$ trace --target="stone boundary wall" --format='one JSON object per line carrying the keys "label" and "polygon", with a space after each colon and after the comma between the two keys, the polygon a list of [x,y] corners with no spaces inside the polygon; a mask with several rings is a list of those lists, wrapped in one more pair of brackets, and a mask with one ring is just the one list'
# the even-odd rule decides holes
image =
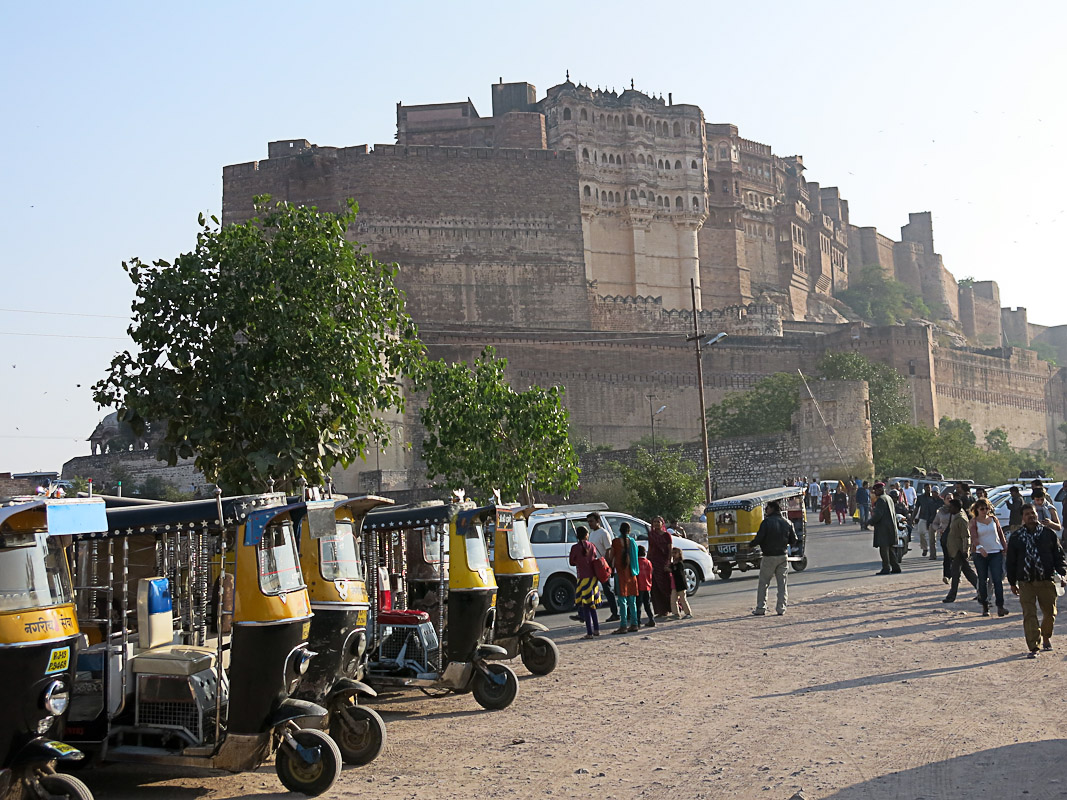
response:
{"label": "stone boundary wall", "polygon": [[174,466],[169,466],[166,462],[158,460],[150,450],[111,453],[100,455],[76,457],[64,463],[61,475],[64,480],[76,476],[94,479],[94,491],[103,491],[117,473],[125,473],[132,482],[140,483],[151,477],[157,477],[180,491],[193,491],[194,487],[206,483],[206,479],[195,467],[192,459],[181,460]]}

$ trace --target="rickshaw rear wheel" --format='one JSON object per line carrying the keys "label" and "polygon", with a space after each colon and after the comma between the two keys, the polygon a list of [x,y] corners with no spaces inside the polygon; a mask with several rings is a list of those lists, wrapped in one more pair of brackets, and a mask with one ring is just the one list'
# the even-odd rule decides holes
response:
{"label": "rickshaw rear wheel", "polygon": [[497,684],[484,675],[480,670],[476,672],[473,679],[472,690],[475,700],[484,708],[488,710],[497,710],[505,708],[511,704],[517,695],[518,683],[517,677],[512,669],[506,665],[498,663],[490,663],[486,665],[488,671],[497,675],[503,675],[504,679],[503,684]]}
{"label": "rickshaw rear wheel", "polygon": [[802,556],[799,561],[790,561],[793,570],[799,572],[805,570],[808,565],[808,560],[806,556]]}
{"label": "rickshaw rear wheel", "polygon": [[533,634],[523,641],[520,651],[521,662],[532,674],[542,676],[551,673],[557,666],[559,657],[558,648],[553,640],[541,634]]}
{"label": "rickshaw rear wheel", "polygon": [[733,565],[725,563],[718,566],[720,578],[723,580],[727,580],[731,577],[733,570]]}
{"label": "rickshaw rear wheel", "polygon": [[318,747],[320,755],[317,762],[309,764],[296,752],[283,745],[277,752],[275,764],[277,774],[284,787],[291,792],[298,792],[310,796],[318,796],[329,790],[340,775],[342,760],[340,752],[334,740],[321,731],[313,729],[302,729],[293,733],[293,738],[304,748]]}
{"label": "rickshaw rear wheel", "polygon": [[340,704],[331,710],[329,732],[330,736],[337,745],[345,764],[360,766],[368,764],[375,760],[385,747],[387,740],[385,723],[377,712],[369,708],[350,704]]}
{"label": "rickshaw rear wheel", "polygon": [[48,795],[59,798],[70,798],[70,800],[93,800],[93,796],[89,788],[81,781],[73,776],[60,773],[55,773],[38,778],[38,783],[41,789]]}

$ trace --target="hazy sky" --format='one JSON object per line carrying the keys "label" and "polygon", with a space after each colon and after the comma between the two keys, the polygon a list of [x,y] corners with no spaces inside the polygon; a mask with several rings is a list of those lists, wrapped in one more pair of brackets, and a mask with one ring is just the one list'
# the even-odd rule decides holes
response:
{"label": "hazy sky", "polygon": [[1066,13],[1061,3],[897,2],[612,3],[201,3],[5,3],[0,7],[2,143],[0,346],[7,378],[0,402],[0,471],[58,470],[67,458],[90,453],[86,439],[101,416],[88,391],[124,343],[132,288],[120,264],[126,257],[170,258],[193,246],[198,212],[220,211],[222,166],[264,158],[269,140],[303,137],[324,146],[393,142],[396,105],[472,99],[482,115],[491,115],[490,84],[498,80],[533,82],[541,96],[570,70],[573,81],[621,90],[633,79],[638,89],[701,106],[708,121],[735,123],[746,138],[770,144],[778,155],[803,154],[809,180],[841,187],[855,225],[872,225],[896,239],[910,211],[933,211],[935,244],[955,276],[998,280],[1003,305],[1028,307],[1032,323],[1067,324],[1058,287],[1058,240],[1063,231],[1067,167],[1056,146],[1067,140],[1062,84],[1067,58],[1061,41]]}

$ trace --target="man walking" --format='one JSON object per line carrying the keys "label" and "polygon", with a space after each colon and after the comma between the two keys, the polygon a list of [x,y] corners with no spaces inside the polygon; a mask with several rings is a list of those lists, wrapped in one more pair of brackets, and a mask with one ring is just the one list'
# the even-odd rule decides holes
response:
{"label": "man walking", "polygon": [[[1056,612],[1056,581],[1062,584],[1067,572],[1067,561],[1054,531],[1041,524],[1033,505],[1025,504],[1022,509],[1023,526],[1012,533],[1008,540],[1006,564],[1006,572],[1011,591],[1019,597],[1023,615],[1024,633],[1029,652],[1028,658],[1036,658],[1040,644],[1046,652],[1052,650],[1051,640]],[[1039,625],[1037,610],[1040,604],[1042,617]]]}
{"label": "man walking", "polygon": [[938,510],[944,503],[940,496],[935,493],[931,484],[927,483],[923,487],[923,493],[916,499],[916,507],[913,518],[920,541],[923,556],[928,556],[932,561],[937,559],[937,545],[934,521]]}
{"label": "man walking", "polygon": [[[604,527],[599,512],[590,512],[586,518],[590,531],[588,541],[596,547],[598,557],[609,559],[612,546],[612,537],[610,532]],[[619,621],[618,607],[616,599],[611,586],[611,579],[601,582],[601,590],[608,604],[610,615],[606,621],[610,622]]]}
{"label": "man walking", "polygon": [[881,571],[875,574],[882,575],[902,572],[895,548],[897,537],[896,512],[892,499],[885,492],[885,485],[882,481],[874,485],[872,491],[876,499],[870,520],[873,530],[873,546],[879,549],[882,565]]}
{"label": "man walking", "polygon": [[772,501],[767,504],[767,515],[761,523],[756,535],[751,543],[752,547],[760,547],[762,553],[757,592],[757,605],[752,614],[758,616],[766,615],[766,600],[770,581],[773,575],[777,582],[777,598],[776,611],[778,615],[784,615],[787,603],[787,555],[789,545],[799,541],[793,525],[783,518],[779,502]]}
{"label": "man walking", "polygon": [[814,512],[819,511],[821,500],[821,487],[817,480],[813,478],[808,486],[808,509]]}
{"label": "man walking", "polygon": [[955,497],[948,501],[949,512],[951,516],[947,533],[944,542],[944,551],[949,563],[949,571],[950,587],[949,592],[942,602],[947,603],[955,602],[962,573],[973,587],[977,587],[977,576],[969,560],[970,534],[968,518],[964,513],[959,499]]}
{"label": "man walking", "polygon": [[856,490],[856,500],[859,517],[859,521],[861,530],[868,530],[869,526],[871,510],[871,494],[869,482],[865,480]]}
{"label": "man walking", "polygon": [[1008,531],[1010,533],[1022,526],[1022,507],[1026,504],[1021,495],[1021,491],[1018,486],[1014,485],[1009,488],[1010,498],[1004,503],[1009,512]]}

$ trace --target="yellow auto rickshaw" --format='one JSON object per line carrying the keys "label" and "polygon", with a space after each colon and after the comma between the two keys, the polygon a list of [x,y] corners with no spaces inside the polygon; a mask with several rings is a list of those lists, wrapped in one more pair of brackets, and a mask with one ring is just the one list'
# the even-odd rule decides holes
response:
{"label": "yellow auto rickshaw", "polygon": [[782,506],[783,516],[789,516],[797,533],[798,543],[789,547],[788,562],[795,571],[803,571],[808,563],[806,555],[806,517],[803,502],[806,487],[782,486],[760,491],[716,500],[706,506],[705,513],[708,531],[708,548],[720,577],[725,580],[730,578],[734,570],[745,571],[759,568],[762,557],[760,550],[749,546],[764,518],[764,510],[767,503],[777,500]]}

